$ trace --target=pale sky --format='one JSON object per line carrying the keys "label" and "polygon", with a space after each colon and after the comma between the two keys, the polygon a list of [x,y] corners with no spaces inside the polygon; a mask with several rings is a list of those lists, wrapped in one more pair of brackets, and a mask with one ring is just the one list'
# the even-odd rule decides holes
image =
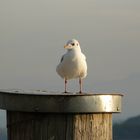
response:
{"label": "pale sky", "polygon": [[[139,108],[138,110],[136,106],[140,106],[139,99],[140,98],[138,81],[140,81],[140,4],[140,0],[87,0],[83,1],[79,0],[69,0],[71,1],[61,0],[57,1],[53,0],[48,1],[44,0],[26,0],[22,1],[18,0],[7,0],[5,1],[0,1],[0,89],[14,88],[23,89],[46,89],[50,91],[63,91],[63,81],[56,73],[55,69],[65,51],[63,47],[68,40],[75,38],[80,42],[83,53],[86,55],[88,64],[88,75],[84,84],[84,90],[87,92],[107,92],[111,93],[113,91],[120,92],[124,92],[123,107],[123,112],[116,117],[123,119],[140,114]],[[75,79],[69,82],[69,90],[78,90],[78,83]]]}

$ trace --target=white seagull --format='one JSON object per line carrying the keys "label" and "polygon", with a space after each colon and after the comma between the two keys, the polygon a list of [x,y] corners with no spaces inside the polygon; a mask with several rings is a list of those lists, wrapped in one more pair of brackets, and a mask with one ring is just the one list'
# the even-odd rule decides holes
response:
{"label": "white seagull", "polygon": [[68,50],[67,51],[62,57],[60,62],[56,69],[57,73],[64,79],[65,83],[65,91],[63,92],[67,93],[67,80],[79,78],[79,84],[80,88],[79,93],[82,93],[82,79],[86,77],[87,75],[87,67],[86,58],[85,56],[81,51],[80,45],[78,41],[74,39],[71,40],[70,39],[64,47],[64,48]]}

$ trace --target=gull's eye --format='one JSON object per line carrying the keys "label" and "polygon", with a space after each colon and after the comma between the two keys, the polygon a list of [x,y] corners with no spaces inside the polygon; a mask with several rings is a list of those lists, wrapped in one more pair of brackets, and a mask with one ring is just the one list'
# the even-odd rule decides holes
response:
{"label": "gull's eye", "polygon": [[76,43],[71,43],[72,46],[76,45],[74,44]]}

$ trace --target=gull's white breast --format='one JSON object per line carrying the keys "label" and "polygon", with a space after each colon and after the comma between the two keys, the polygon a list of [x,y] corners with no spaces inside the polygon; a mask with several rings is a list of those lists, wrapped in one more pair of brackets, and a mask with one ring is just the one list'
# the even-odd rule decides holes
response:
{"label": "gull's white breast", "polygon": [[68,51],[65,55],[64,54],[62,60],[59,64],[56,69],[57,73],[63,78],[70,79],[77,78],[81,77],[79,78],[83,78],[86,77],[87,73],[87,67],[86,58],[84,54],[80,51],[70,50],[72,51]]}

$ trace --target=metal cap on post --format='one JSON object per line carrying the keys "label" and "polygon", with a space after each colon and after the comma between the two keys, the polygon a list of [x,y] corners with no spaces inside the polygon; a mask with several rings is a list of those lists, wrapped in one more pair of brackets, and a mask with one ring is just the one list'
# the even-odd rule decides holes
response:
{"label": "metal cap on post", "polygon": [[[22,140],[26,140],[30,139],[25,135],[31,135],[31,140],[38,140],[36,139],[44,140],[48,139],[57,140],[78,140],[82,139],[89,140],[103,140],[106,136],[106,140],[112,140],[112,113],[117,113],[121,112],[121,103],[122,95],[117,93],[107,94],[95,94],[91,93],[77,94],[70,93],[66,94],[62,93],[55,93],[44,91],[37,90],[37,91],[10,90],[9,90],[0,90],[0,108],[7,110],[7,114],[8,134],[9,140],[18,140],[21,134],[25,136],[19,139]],[[31,134],[24,134],[29,132]],[[22,131],[20,131],[21,129],[22,126]]]}

